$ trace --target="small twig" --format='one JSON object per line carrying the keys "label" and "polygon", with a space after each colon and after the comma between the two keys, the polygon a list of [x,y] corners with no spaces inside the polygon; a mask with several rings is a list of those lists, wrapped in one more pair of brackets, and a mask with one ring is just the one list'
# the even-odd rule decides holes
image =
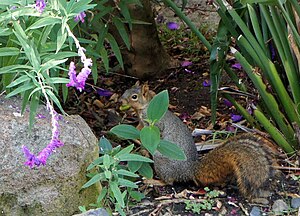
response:
{"label": "small twig", "polygon": [[274,169],[287,170],[300,171],[300,168],[294,167],[286,167],[276,166],[272,166]]}

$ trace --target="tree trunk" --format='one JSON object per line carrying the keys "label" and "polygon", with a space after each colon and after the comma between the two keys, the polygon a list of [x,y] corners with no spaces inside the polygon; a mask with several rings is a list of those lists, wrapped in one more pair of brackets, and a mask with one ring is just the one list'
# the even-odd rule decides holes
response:
{"label": "tree trunk", "polygon": [[115,27],[111,27],[111,32],[115,38],[122,49],[121,50],[124,61],[125,72],[129,75],[144,79],[157,76],[163,74],[166,70],[166,69],[171,67],[175,64],[165,50],[161,43],[159,39],[155,21],[151,5],[149,0],[139,0],[143,4],[143,8],[137,5],[132,4],[129,8],[132,20],[142,21],[152,24],[133,24],[132,31],[128,31],[131,42],[131,48],[129,51],[124,44],[123,41]]}

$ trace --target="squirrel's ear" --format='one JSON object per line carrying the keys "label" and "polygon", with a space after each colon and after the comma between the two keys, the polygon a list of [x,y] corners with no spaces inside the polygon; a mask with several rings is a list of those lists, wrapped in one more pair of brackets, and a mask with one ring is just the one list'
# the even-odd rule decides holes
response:
{"label": "squirrel's ear", "polygon": [[140,85],[140,81],[139,80],[135,83],[134,87],[139,87]]}
{"label": "squirrel's ear", "polygon": [[141,88],[142,92],[141,90],[143,96],[146,97],[147,96],[149,92],[149,88],[148,84],[144,84],[144,86],[143,84]]}

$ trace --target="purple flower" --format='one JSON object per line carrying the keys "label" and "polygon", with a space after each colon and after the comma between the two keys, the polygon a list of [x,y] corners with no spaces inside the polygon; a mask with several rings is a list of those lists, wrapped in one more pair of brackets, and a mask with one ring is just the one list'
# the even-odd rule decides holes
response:
{"label": "purple flower", "polygon": [[230,107],[234,106],[233,105],[229,100],[225,99],[223,101],[226,106]]}
{"label": "purple flower", "polygon": [[231,118],[233,122],[238,122],[243,119],[243,116],[242,115],[232,114],[231,113]]}
{"label": "purple flower", "polygon": [[231,67],[235,69],[241,70],[242,68],[241,64],[240,63],[236,63],[231,66]]}
{"label": "purple flower", "polygon": [[77,15],[74,17],[74,21],[77,22],[80,20],[83,24],[84,22],[84,18],[86,17],[86,13],[84,12],[85,11],[81,12]]}
{"label": "purple flower", "polygon": [[170,30],[175,30],[179,29],[179,24],[178,24],[175,22],[169,22],[168,21],[167,26]]}
{"label": "purple flower", "polygon": [[41,165],[45,165],[48,158],[55,150],[55,149],[60,147],[64,145],[59,139],[59,126],[58,121],[60,117],[53,108],[50,104],[47,104],[48,110],[49,108],[52,115],[52,137],[50,143],[36,156],[32,153],[30,151],[26,146],[22,146],[22,149],[25,156],[27,160],[24,164],[32,168],[35,166],[39,167]]}
{"label": "purple flower", "polygon": [[205,87],[209,87],[211,85],[211,81],[210,80],[207,80],[203,81],[203,86]]}
{"label": "purple flower", "polygon": [[192,62],[188,61],[183,61],[181,64],[182,67],[187,67],[193,64]]}
{"label": "purple flower", "polygon": [[92,60],[90,59],[86,59],[83,61],[84,65],[84,66],[79,74],[76,77],[76,68],[74,62],[71,62],[70,64],[69,71],[68,76],[69,74],[70,82],[65,86],[69,87],[71,86],[76,87],[77,90],[81,91],[84,89],[86,80],[91,72],[91,69],[88,67],[92,66]]}
{"label": "purple flower", "polygon": [[36,0],[36,2],[35,9],[39,11],[41,14],[43,12],[46,6],[46,4],[44,0]]}

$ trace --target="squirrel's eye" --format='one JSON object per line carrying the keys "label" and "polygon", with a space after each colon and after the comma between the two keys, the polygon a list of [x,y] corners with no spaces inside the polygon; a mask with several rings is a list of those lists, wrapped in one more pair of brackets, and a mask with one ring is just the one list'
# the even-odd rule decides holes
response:
{"label": "squirrel's eye", "polygon": [[134,94],[131,96],[132,100],[137,100],[138,96],[137,94]]}

